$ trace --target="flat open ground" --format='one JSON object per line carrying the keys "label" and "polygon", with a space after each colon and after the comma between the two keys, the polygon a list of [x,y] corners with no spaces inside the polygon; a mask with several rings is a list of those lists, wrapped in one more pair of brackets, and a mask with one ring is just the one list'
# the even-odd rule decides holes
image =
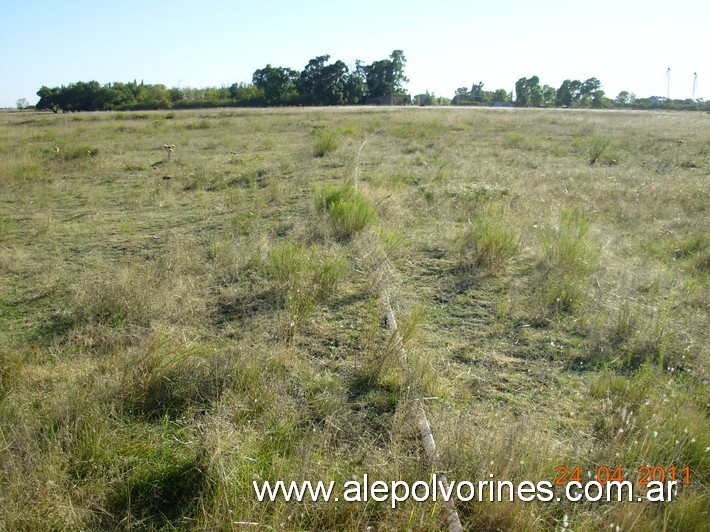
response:
{"label": "flat open ground", "polygon": [[[692,474],[673,502],[457,502],[462,525],[472,530],[610,530],[706,530],[710,519],[710,433],[708,429],[710,345],[710,114],[688,113],[409,108],[395,109],[351,108],[73,114],[1,113],[0,127],[0,529],[34,529],[445,529],[444,506],[435,502],[377,503],[256,501],[252,480],[354,480],[429,480],[433,468],[420,444],[415,414],[421,397],[440,453],[438,468],[452,480],[556,481],[563,467],[593,479],[606,466],[638,485],[646,467]],[[387,292],[409,357],[404,367],[396,339],[383,317]]]}

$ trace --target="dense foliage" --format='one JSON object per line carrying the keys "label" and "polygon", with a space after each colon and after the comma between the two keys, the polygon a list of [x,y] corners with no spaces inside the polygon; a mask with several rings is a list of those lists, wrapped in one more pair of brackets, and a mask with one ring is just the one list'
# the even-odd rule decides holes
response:
{"label": "dense foliage", "polygon": [[[155,85],[133,82],[100,84],[96,81],[80,82],[52,88],[43,85],[37,93],[40,99],[35,109],[69,112],[78,111],[169,109],[220,107],[330,106],[384,103],[387,96],[407,94],[403,86],[409,81],[405,74],[406,59],[402,50],[394,50],[389,57],[367,65],[358,60],[352,70],[341,59],[330,63],[330,55],[317,56],[309,61],[300,72],[287,67],[275,67],[269,64],[253,73],[251,83],[236,83],[228,87],[214,88],[169,88],[160,84]],[[701,100],[672,100],[661,97],[639,99],[630,91],[621,91],[614,100],[607,96],[599,79],[592,77],[584,81],[565,79],[558,89],[546,84],[541,85],[538,75],[518,79],[513,93],[504,89],[485,91],[483,82],[474,83],[470,90],[466,87],[457,88],[452,99],[428,93],[415,95],[411,100],[414,105],[509,106],[528,107],[603,108],[620,107],[643,109],[710,110],[710,103]],[[26,106],[25,100],[17,102],[20,109]],[[408,95],[403,102],[409,103]]]}
{"label": "dense foliage", "polygon": [[168,88],[161,84],[152,85],[141,82],[100,84],[96,81],[74,83],[67,86],[51,88],[43,85],[37,93],[40,99],[36,106],[38,110],[51,110],[55,112],[114,110],[170,109],[236,106],[245,107],[299,105],[354,105],[367,103],[368,99],[404,93],[403,84],[408,81],[404,73],[406,61],[402,50],[394,50],[389,58],[376,61],[367,66],[358,61],[352,72],[341,59],[329,64],[330,56],[324,55],[311,59],[301,72],[285,67],[275,67],[270,64],[254,72],[251,84],[235,83],[229,87],[200,89],[190,88]]}
{"label": "dense foliage", "polygon": [[522,77],[516,81],[514,94],[502,89],[487,91],[483,90],[483,82],[474,83],[470,90],[465,86],[457,89],[451,104],[468,106],[493,105],[514,105],[518,107],[552,107],[575,108],[613,108],[696,110],[710,110],[710,103],[701,100],[673,100],[655,96],[648,98],[638,99],[633,92],[621,91],[614,100],[607,96],[599,79],[593,77],[584,81],[567,79],[556,89],[548,84],[541,85],[538,75],[529,77]]}

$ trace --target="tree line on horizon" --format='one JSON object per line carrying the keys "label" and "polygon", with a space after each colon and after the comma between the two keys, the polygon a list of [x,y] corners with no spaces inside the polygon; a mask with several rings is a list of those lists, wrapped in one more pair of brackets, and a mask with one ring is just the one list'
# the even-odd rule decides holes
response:
{"label": "tree line on horizon", "polygon": [[67,86],[53,87],[42,86],[37,93],[39,100],[34,108],[56,112],[92,111],[157,110],[216,107],[330,106],[382,103],[384,96],[401,95],[400,102],[423,106],[436,105],[594,108],[626,107],[631,108],[710,109],[710,104],[700,100],[669,100],[657,97],[639,99],[631,92],[623,91],[614,99],[607,97],[599,80],[593,77],[583,81],[567,79],[557,88],[541,84],[538,76],[522,77],[516,82],[514,92],[503,90],[485,91],[483,82],[474,83],[470,90],[465,86],[456,90],[453,98],[441,97],[428,92],[410,97],[403,86],[408,80],[405,74],[406,59],[402,50],[394,50],[388,58],[366,64],[358,60],[352,70],[341,59],[331,63],[329,55],[316,56],[300,72],[287,67],[275,67],[269,64],[253,73],[251,83],[236,83],[228,87],[214,88],[168,88],[163,84],[125,83],[118,82],[101,85],[96,81],[73,83]]}
{"label": "tree line on horizon", "polygon": [[388,58],[365,64],[358,60],[352,70],[341,60],[330,63],[330,55],[324,55],[311,59],[301,72],[285,67],[275,67],[270,64],[253,72],[252,83],[235,83],[229,87],[200,89],[192,88],[168,88],[162,84],[126,83],[109,83],[102,86],[97,81],[79,82],[64,86],[51,88],[43,85],[37,93],[39,99],[35,109],[69,112],[78,111],[170,109],[234,106],[251,107],[291,106],[296,105],[321,106],[355,105],[367,103],[382,97],[406,93],[403,85],[409,81],[404,74],[406,59],[401,50],[394,50]]}

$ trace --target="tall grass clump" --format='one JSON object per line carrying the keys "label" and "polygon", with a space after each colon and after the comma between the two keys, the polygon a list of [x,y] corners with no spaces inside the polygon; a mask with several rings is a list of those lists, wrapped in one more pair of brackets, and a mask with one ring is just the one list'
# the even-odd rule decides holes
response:
{"label": "tall grass clump", "polygon": [[492,209],[475,216],[464,232],[455,239],[455,248],[458,255],[459,268],[465,271],[472,271],[480,268],[490,271],[502,268],[514,255],[517,249],[518,242],[515,231],[508,223],[502,211]]}
{"label": "tall grass clump", "polygon": [[418,307],[398,321],[398,325],[396,330],[382,328],[382,310],[373,300],[369,304],[360,329],[361,356],[358,377],[361,383],[370,387],[401,383],[403,375],[401,370],[404,362],[402,358],[402,351],[409,348],[419,330],[425,312],[423,307]]}
{"label": "tall grass clump", "polygon": [[313,188],[312,194],[316,208],[329,214],[336,237],[343,240],[351,238],[354,234],[362,230],[375,220],[376,215],[375,211],[361,192],[357,191],[350,185],[338,187]]}
{"label": "tall grass clump", "polygon": [[531,149],[531,143],[530,139],[523,135],[519,133],[515,132],[509,132],[504,135],[503,143],[505,147],[511,148],[526,149]]}
{"label": "tall grass clump", "polygon": [[315,132],[312,148],[313,155],[316,157],[322,157],[336,150],[339,146],[340,142],[336,133],[328,130],[320,129]]}
{"label": "tall grass clump", "polygon": [[132,415],[149,419],[159,419],[165,416],[175,418],[189,410],[204,410],[229,387],[237,370],[235,353],[226,350],[216,354],[207,349],[189,348],[172,342],[159,332],[152,335],[135,355],[130,357],[126,366],[119,393],[121,406],[123,410]]}
{"label": "tall grass clump", "polygon": [[99,149],[94,146],[82,144],[78,145],[71,145],[57,148],[53,153],[53,157],[55,160],[65,162],[91,158],[96,157],[99,153]]}
{"label": "tall grass clump", "polygon": [[621,303],[617,309],[603,310],[598,313],[590,329],[592,344],[592,356],[596,358],[593,362],[603,361],[610,367],[617,367],[629,370],[636,370],[645,365],[652,365],[662,369],[678,364],[677,354],[681,353],[679,338],[672,324],[668,310],[663,305],[650,309],[641,303],[628,300]]}
{"label": "tall grass clump", "polygon": [[177,525],[193,518],[199,511],[199,501],[209,487],[205,473],[207,465],[205,455],[201,446],[193,441],[189,430],[182,429],[177,423],[161,420],[160,424],[142,424],[118,425],[115,430],[106,435],[106,448],[96,457],[103,465],[103,471],[97,472],[104,478],[103,495],[99,512],[94,512],[101,525],[86,527],[92,529],[104,529],[135,528],[151,530],[158,529],[174,529]]}
{"label": "tall grass clump", "polygon": [[104,351],[136,343],[147,333],[155,317],[152,306],[157,294],[158,279],[150,268],[117,268],[108,266],[101,275],[88,275],[69,289],[61,310],[56,313],[48,332],[72,343],[81,350]]}
{"label": "tall grass clump", "polygon": [[543,232],[540,239],[546,261],[557,269],[566,273],[575,274],[582,276],[590,274],[594,269],[598,255],[598,251],[588,239],[589,223],[577,209],[562,209],[559,225],[552,227],[548,230]]}
{"label": "tall grass clump", "polygon": [[599,254],[599,250],[588,237],[589,224],[577,209],[562,209],[559,224],[548,228],[540,234],[540,243],[544,254],[543,275],[537,293],[544,310],[551,311],[556,314],[573,311],[584,298],[585,290],[590,277],[596,266]]}
{"label": "tall grass clump", "polygon": [[292,340],[312,314],[317,303],[325,303],[335,294],[338,285],[346,270],[345,261],[340,257],[319,257],[315,249],[291,243],[287,243],[276,248],[270,253],[267,268],[267,275],[273,281],[278,303],[284,310],[284,330],[286,339]]}
{"label": "tall grass clump", "polygon": [[589,150],[589,164],[593,165],[600,161],[603,156],[609,147],[611,143],[609,139],[605,137],[596,136],[592,138]]}

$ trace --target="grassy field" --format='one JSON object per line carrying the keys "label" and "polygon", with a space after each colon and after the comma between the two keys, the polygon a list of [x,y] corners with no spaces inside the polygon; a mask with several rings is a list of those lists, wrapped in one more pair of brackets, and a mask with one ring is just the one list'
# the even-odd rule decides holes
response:
{"label": "grassy field", "polygon": [[[77,114],[1,113],[0,123],[0,528],[10,530],[148,529],[445,530],[444,506],[435,502],[377,503],[256,501],[252,481],[301,480],[429,480],[433,468],[420,445],[415,408],[421,398],[449,480],[556,481],[560,465],[592,479],[603,465],[638,483],[644,467],[691,468],[691,480],[671,503],[562,502],[456,503],[464,528],[483,530],[706,530],[710,521],[710,390],[710,115],[694,113],[463,109],[391,109],[359,108]],[[397,339],[384,320],[383,291],[388,294],[409,359],[403,368]]]}

